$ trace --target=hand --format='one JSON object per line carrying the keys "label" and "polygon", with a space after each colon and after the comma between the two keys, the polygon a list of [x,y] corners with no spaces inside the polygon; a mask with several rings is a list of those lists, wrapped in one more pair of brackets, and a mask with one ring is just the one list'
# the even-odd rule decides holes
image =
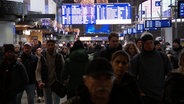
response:
{"label": "hand", "polygon": [[41,81],[38,81],[38,86],[39,88],[43,88],[45,85],[46,84]]}
{"label": "hand", "polygon": [[145,93],[141,92],[140,94],[141,96],[145,96]]}

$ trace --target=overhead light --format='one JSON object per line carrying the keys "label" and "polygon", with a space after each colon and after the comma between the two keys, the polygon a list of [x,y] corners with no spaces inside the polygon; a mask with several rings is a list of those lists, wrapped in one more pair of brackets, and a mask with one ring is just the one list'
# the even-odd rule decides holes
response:
{"label": "overhead light", "polygon": [[32,31],[28,30],[23,30],[23,34],[26,35],[30,35],[30,32]]}

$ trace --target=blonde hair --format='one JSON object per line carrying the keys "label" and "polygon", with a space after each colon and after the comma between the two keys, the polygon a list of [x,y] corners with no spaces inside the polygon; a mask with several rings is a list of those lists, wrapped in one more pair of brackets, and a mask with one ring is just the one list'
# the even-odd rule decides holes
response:
{"label": "blonde hair", "polygon": [[125,45],[124,49],[130,56],[129,50],[130,46],[133,46],[135,50],[136,54],[140,53],[140,52],[138,48],[134,42],[129,42]]}

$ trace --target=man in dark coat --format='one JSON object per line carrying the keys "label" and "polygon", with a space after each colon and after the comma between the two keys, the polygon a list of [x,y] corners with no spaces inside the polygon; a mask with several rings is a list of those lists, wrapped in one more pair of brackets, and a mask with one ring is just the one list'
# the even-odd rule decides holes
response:
{"label": "man in dark coat", "polygon": [[118,50],[122,50],[122,46],[119,42],[119,37],[117,33],[111,33],[108,37],[109,44],[107,46],[105,50],[104,50],[100,53],[100,57],[103,57],[109,60],[110,62],[112,54]]}
{"label": "man in dark coat", "polygon": [[23,90],[25,86],[28,82],[28,77],[25,68],[21,63],[17,61],[15,55],[14,48],[13,44],[4,44],[3,49],[3,58],[1,63],[0,64],[0,97],[0,104],[16,104],[16,97],[19,92],[23,91]]}
{"label": "man in dark coat", "polygon": [[163,88],[166,76],[171,69],[171,65],[169,61],[167,56],[163,53],[156,50],[155,51],[154,45],[154,41],[152,33],[146,32],[142,34],[141,39],[143,43],[142,49],[141,53],[137,55],[131,60],[130,71],[133,74],[137,77],[139,87],[141,91],[141,95],[143,96],[144,103],[147,104],[160,104],[161,97],[163,93]]}

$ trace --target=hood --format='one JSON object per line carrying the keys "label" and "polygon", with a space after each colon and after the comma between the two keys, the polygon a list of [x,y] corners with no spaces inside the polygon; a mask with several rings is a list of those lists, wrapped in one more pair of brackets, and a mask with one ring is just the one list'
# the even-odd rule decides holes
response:
{"label": "hood", "polygon": [[72,54],[71,52],[69,56],[70,60],[78,62],[84,62],[88,61],[88,55],[85,49],[79,49],[72,51]]}

